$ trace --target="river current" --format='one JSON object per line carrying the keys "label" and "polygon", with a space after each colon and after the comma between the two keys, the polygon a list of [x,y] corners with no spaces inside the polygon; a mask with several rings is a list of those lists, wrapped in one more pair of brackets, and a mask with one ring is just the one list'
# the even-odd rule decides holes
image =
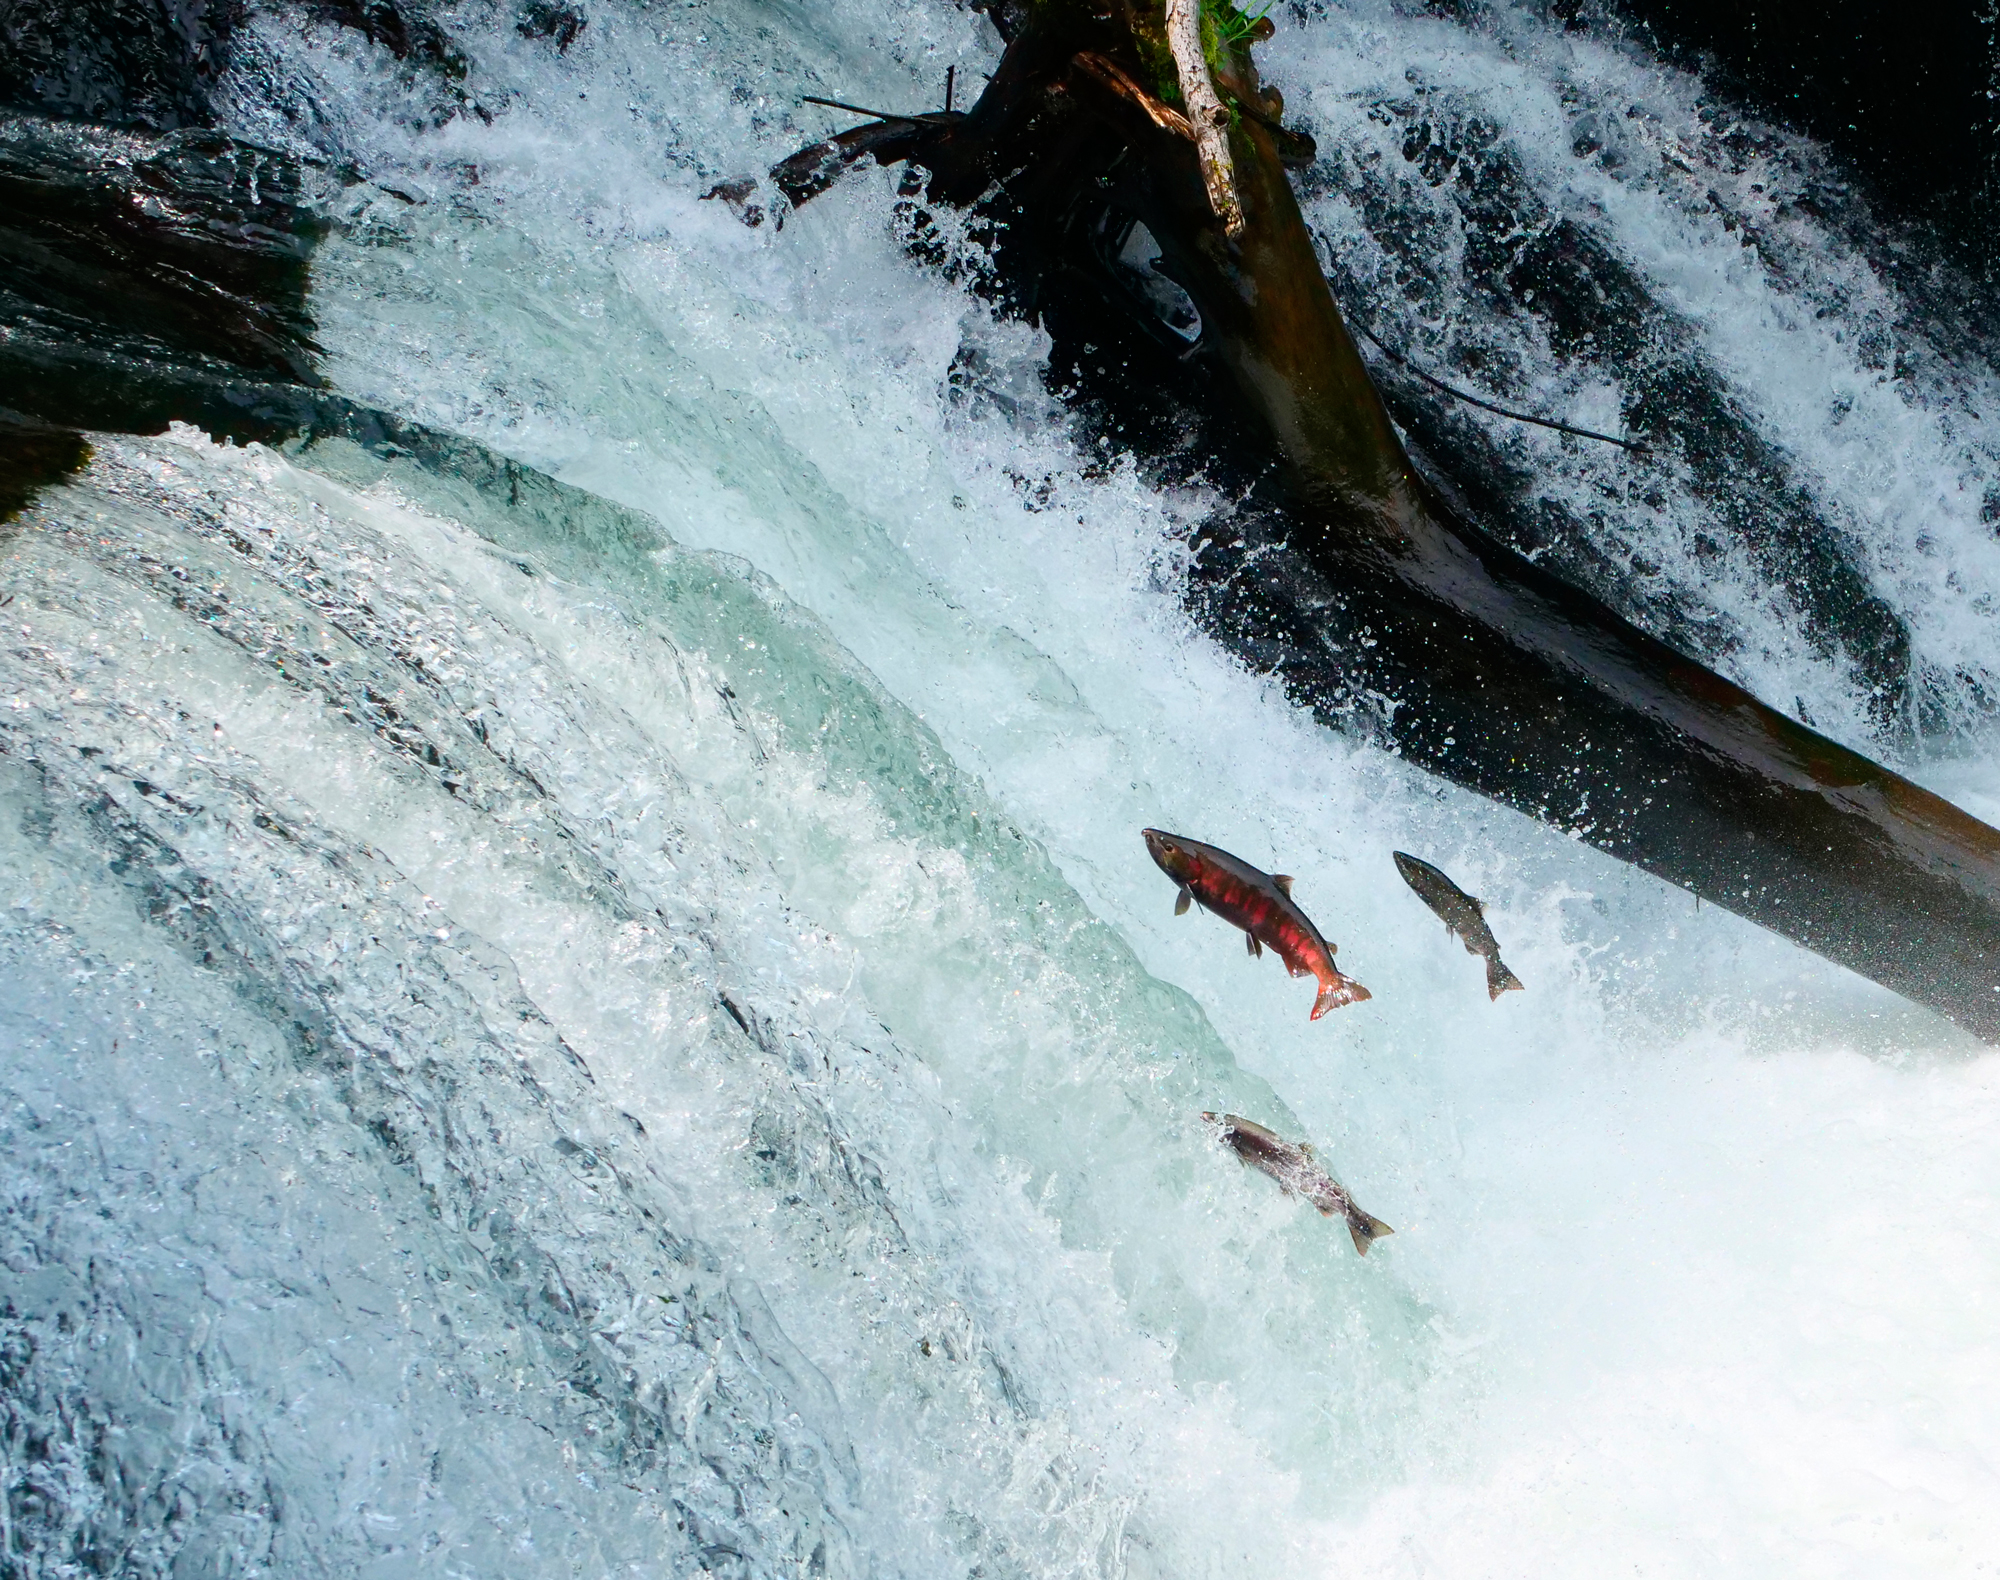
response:
{"label": "river current", "polygon": [[[0,1339],[7,1572],[55,1575],[1198,1577],[1974,1576],[2000,1553],[2000,1064],[1963,1032],[1742,921],[1313,722],[1189,614],[1189,537],[1226,502],[1201,476],[1165,477],[1074,417],[1046,385],[1047,340],[962,284],[979,243],[954,231],[913,257],[895,172],[867,168],[804,209],[753,229],[701,193],[849,122],[799,95],[923,109],[998,60],[991,26],[941,0],[588,5],[566,50],[479,4],[448,12],[477,115],[355,33],[265,18],[238,48],[227,129],[337,169],[309,301],[332,387],[414,425],[400,447],[93,436],[93,461],[0,532]],[[1458,455],[1516,540],[1767,698],[1991,819],[2000,817],[1992,661],[2000,602],[2000,385],[1943,266],[1871,213],[1820,149],[1748,118],[1627,40],[1503,3],[1451,15],[1354,0],[1289,10],[1259,59],[1321,151],[1300,190],[1345,305],[1407,359],[1497,400],[1615,433],[1625,412],[1679,397],[1644,459],[1402,391],[1399,412],[1431,453]],[[1374,999],[1310,1023],[1311,991],[1175,896],[1137,837],[1155,824],[1280,870]],[[1394,1234],[1362,1260],[1344,1232],[1219,1149],[1201,1111],[1237,1112],[1303,1139]],[[1480,969],[1397,877],[1392,850],[1425,856],[1481,897],[1524,991],[1489,1004]]]}

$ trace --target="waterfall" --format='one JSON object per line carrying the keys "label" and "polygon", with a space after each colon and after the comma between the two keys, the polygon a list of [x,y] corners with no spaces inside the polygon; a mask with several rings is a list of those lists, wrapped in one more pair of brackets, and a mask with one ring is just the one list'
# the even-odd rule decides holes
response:
{"label": "waterfall", "polygon": [[[2000,1066],[1963,1032],[1774,936],[1315,722],[1189,608],[1191,540],[1231,500],[1213,475],[1152,465],[1049,388],[1047,338],[976,290],[983,238],[876,167],[754,229],[704,192],[847,123],[801,94],[924,109],[998,61],[991,26],[946,1],[469,4],[438,12],[451,70],[326,19],[253,12],[218,91],[227,133],[305,162],[325,217],[304,300],[329,394],[381,420],[238,444],[183,422],[156,436],[89,433],[90,460],[0,528],[0,1396],[7,1574],[945,1577],[1973,1575],[2000,1543],[1990,1312],[2000,1297]],[[1259,58],[1320,153],[1299,189],[1344,308],[1407,361],[1493,400],[1595,428],[1647,425],[1643,457],[1508,421],[1379,368],[1399,423],[1505,537],[1779,706],[1992,820],[2000,443],[1991,348],[1952,310],[1952,264],[1870,204],[1826,149],[1753,117],[1612,27],[1574,28],[1532,4],[1431,9],[1351,0],[1289,8]],[[1176,829],[1279,872],[1374,998],[1312,1023],[1312,991],[1173,894],[1138,835]],[[1202,1112],[1236,1112],[1302,1140],[1394,1234],[1371,1252],[1220,1147]],[[1421,854],[1479,897],[1525,991],[1489,1003],[1480,967],[1397,877],[1392,851]]]}

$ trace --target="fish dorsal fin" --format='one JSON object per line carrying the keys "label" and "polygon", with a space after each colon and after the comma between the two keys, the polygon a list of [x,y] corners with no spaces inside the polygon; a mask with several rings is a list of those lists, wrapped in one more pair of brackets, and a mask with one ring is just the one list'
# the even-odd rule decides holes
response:
{"label": "fish dorsal fin", "polygon": [[1288,897],[1290,897],[1294,880],[1292,875],[1274,874],[1271,881],[1278,890]]}

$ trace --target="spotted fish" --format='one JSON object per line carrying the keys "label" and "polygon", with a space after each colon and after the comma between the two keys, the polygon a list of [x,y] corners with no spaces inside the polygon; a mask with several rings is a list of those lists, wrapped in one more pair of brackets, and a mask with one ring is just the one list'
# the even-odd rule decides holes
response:
{"label": "spotted fish", "polygon": [[1485,918],[1483,902],[1465,893],[1442,870],[1407,853],[1394,852],[1395,864],[1408,885],[1463,943],[1467,952],[1484,957],[1489,998],[1496,1000],[1504,991],[1521,990],[1524,985],[1501,960],[1497,942]]}

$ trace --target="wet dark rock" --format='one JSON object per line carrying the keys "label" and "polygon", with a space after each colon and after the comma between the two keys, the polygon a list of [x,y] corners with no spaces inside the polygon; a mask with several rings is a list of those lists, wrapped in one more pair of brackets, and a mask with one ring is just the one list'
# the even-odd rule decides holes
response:
{"label": "wet dark rock", "polygon": [[744,177],[715,184],[701,195],[703,201],[723,201],[748,226],[754,228],[760,226],[766,217],[764,206],[754,201],[760,185],[755,177]]}
{"label": "wet dark rock", "polygon": [[[467,60],[438,19],[418,0],[0,0],[0,108],[98,125],[159,133],[216,125],[213,98],[229,68],[236,36],[248,20],[260,15],[352,30],[440,85],[439,120],[463,110],[485,114],[459,87],[470,71]],[[529,16],[546,14],[562,48],[574,37],[582,17],[546,0],[532,0]]]}
{"label": "wet dark rock", "polygon": [[310,407],[298,396],[317,385],[307,291],[307,259],[322,229],[304,189],[320,176],[292,158],[205,131],[179,131],[158,137],[19,116],[0,121],[0,382],[14,408],[62,425],[153,432],[173,420],[201,421],[214,432],[250,437],[289,430]]}
{"label": "wet dark rock", "polygon": [[549,40],[560,53],[566,53],[587,27],[587,18],[571,7],[546,0],[530,0],[516,26],[516,31],[522,38]]}
{"label": "wet dark rock", "polygon": [[[11,521],[42,488],[80,469],[90,459],[90,447],[78,433],[0,411],[0,527]],[[5,1387],[4,1361],[0,1359],[0,1387]]]}
{"label": "wet dark rock", "polygon": [[455,82],[468,75],[468,62],[439,23],[422,9],[390,0],[297,0],[295,7],[276,6],[276,10],[294,9],[310,18],[356,31],[391,53],[398,60],[433,68]]}
{"label": "wet dark rock", "polygon": [[233,39],[252,10],[353,30],[438,83],[436,118],[478,108],[457,85],[468,74],[465,58],[429,11],[394,0],[97,0],[0,0],[0,112],[0,168],[0,391],[10,408],[69,427],[152,432],[180,419],[230,437],[271,439],[297,432],[325,415],[307,298],[308,258],[324,227],[317,214],[329,177],[288,155],[244,144],[215,132],[212,100],[229,66]]}
{"label": "wet dark rock", "polygon": [[61,118],[160,132],[211,125],[210,97],[228,63],[231,34],[244,17],[244,0],[0,0],[0,106]]}

